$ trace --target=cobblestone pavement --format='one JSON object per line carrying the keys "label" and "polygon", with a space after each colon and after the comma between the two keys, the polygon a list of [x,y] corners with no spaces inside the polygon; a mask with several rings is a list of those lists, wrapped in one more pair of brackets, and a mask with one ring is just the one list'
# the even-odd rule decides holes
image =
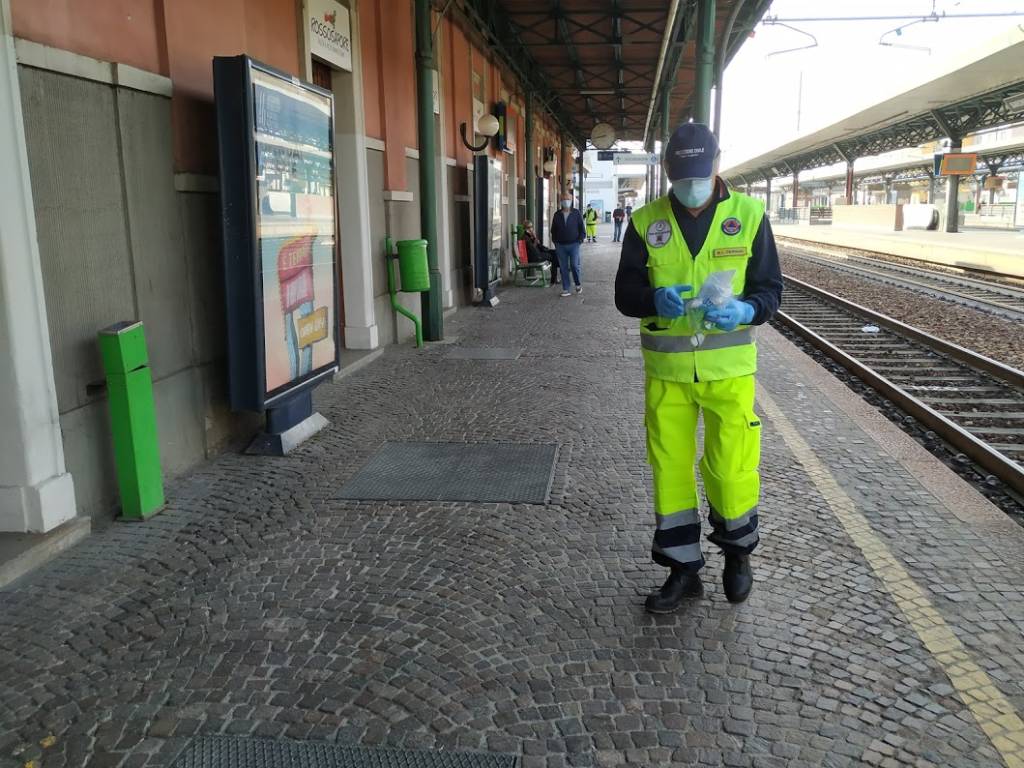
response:
{"label": "cobblestone pavement", "polygon": [[[168,766],[193,734],[226,733],[421,748],[484,750],[516,754],[525,768],[620,765],[833,766],[994,766],[1012,763],[1013,715],[1002,711],[1006,733],[982,729],[986,711],[954,687],[966,675],[981,676],[1018,712],[1024,711],[1024,536],[883,420],[858,426],[851,395],[770,330],[761,333],[764,440],[763,544],[756,558],[756,589],[746,605],[731,607],[722,596],[718,553],[709,557],[708,597],[667,618],[644,615],[642,598],[664,575],[648,558],[652,517],[643,443],[641,371],[634,322],[617,314],[611,301],[615,254],[609,244],[584,247],[584,294],[560,300],[555,289],[504,290],[497,310],[467,308],[446,321],[454,344],[524,348],[517,361],[451,360],[450,345],[393,348],[370,366],[318,391],[319,406],[331,429],[283,460],[225,454],[170,486],[168,510],[146,524],[112,524],[0,596],[0,766]],[[338,501],[336,492],[386,440],[553,442],[560,444],[550,505]],[[934,639],[905,606],[911,600],[952,634],[944,657]],[[850,525],[855,516],[868,522],[870,535]],[[913,581],[902,586],[893,574],[900,566]],[[853,503],[844,512],[836,498],[841,490]]]}

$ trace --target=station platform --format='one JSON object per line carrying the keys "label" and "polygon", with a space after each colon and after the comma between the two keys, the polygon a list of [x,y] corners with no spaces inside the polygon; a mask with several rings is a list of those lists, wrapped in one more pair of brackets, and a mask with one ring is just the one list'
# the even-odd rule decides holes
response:
{"label": "station platform", "polygon": [[[748,603],[733,607],[721,594],[721,555],[708,549],[707,596],[671,616],[651,617],[642,600],[665,576],[648,558],[653,519],[644,444],[642,378],[636,322],[615,312],[612,293],[618,250],[605,239],[582,250],[584,293],[561,299],[554,288],[504,289],[497,309],[466,308],[447,320],[445,344],[393,347],[355,373],[318,390],[318,405],[331,427],[284,459],[225,454],[169,486],[167,511],[144,523],[107,525],[0,594],[0,767],[171,767],[198,736],[329,742],[414,750],[478,751],[512,756],[522,768],[637,765],[782,766],[1024,766],[1024,531],[771,328],[762,328],[759,403],[764,425],[762,543],[754,558],[756,584]],[[343,490],[385,442],[557,445],[547,503],[347,500]],[[477,348],[508,350],[497,359],[472,359]]]}
{"label": "station platform", "polygon": [[936,231],[912,230],[887,232],[877,229],[798,224],[772,224],[776,236],[831,245],[856,248],[939,264],[1024,278],[1024,232],[1013,230],[970,230],[954,233]]}

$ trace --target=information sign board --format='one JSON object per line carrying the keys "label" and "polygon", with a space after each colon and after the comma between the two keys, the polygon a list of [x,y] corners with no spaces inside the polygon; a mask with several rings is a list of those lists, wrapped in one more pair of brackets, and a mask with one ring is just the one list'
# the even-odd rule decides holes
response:
{"label": "information sign board", "polygon": [[231,406],[236,410],[264,410],[332,374],[338,368],[337,317],[338,292],[333,149],[333,99],[330,93],[244,56],[215,58],[214,74],[220,148],[220,171]]}

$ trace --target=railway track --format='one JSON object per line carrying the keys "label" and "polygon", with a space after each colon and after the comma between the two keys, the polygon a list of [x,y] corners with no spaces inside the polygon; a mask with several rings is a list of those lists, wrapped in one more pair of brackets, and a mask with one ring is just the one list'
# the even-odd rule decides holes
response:
{"label": "railway track", "polygon": [[890,262],[861,254],[830,250],[811,249],[786,243],[782,248],[789,256],[875,281],[939,296],[959,303],[988,311],[1013,320],[1024,321],[1024,289],[958,274],[947,273]]}
{"label": "railway track", "polygon": [[995,476],[1019,494],[1024,494],[1024,373],[790,277],[785,277],[786,284],[783,305],[777,316],[779,321],[889,399],[958,451]]}

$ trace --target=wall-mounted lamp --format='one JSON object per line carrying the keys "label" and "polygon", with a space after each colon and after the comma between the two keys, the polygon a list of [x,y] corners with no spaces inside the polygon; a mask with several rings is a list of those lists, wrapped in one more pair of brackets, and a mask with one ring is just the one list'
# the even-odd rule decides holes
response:
{"label": "wall-mounted lamp", "polygon": [[551,175],[556,171],[557,167],[555,160],[555,150],[551,147],[543,147],[543,159],[542,170],[547,175]]}
{"label": "wall-mounted lamp", "polygon": [[466,122],[460,123],[460,132],[463,143],[469,149],[474,152],[479,152],[486,148],[489,140],[498,133],[500,126],[498,118],[491,114],[485,114],[478,119],[476,124],[475,133],[485,137],[483,141],[477,146],[470,144],[466,134]]}

